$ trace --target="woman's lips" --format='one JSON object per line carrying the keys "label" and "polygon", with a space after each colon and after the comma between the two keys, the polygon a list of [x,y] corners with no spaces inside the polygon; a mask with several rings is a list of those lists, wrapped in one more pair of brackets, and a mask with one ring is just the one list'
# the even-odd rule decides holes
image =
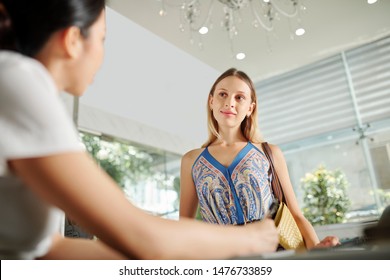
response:
{"label": "woman's lips", "polygon": [[229,111],[221,111],[222,114],[229,116],[235,116],[236,114],[236,113]]}

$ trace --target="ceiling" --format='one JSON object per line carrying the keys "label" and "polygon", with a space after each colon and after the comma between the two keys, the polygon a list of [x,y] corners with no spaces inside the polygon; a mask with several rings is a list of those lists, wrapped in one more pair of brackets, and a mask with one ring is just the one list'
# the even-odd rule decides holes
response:
{"label": "ceiling", "polygon": [[[162,0],[108,0],[108,6],[124,16],[160,37],[221,72],[233,66],[245,71],[250,75],[255,82],[302,66],[364,43],[369,42],[390,34],[390,0],[380,0],[376,3],[370,5],[364,0],[311,0],[301,1],[307,9],[300,12],[300,25],[305,28],[306,32],[302,37],[291,36],[291,29],[298,24],[296,20],[287,20],[281,16],[279,21],[274,22],[275,29],[270,34],[260,27],[256,28],[252,25],[254,18],[248,6],[243,8],[240,15],[242,20],[238,25],[238,35],[234,37],[232,46],[226,32],[220,25],[223,16],[222,5],[219,1],[215,1],[212,18],[213,28],[205,35],[192,34],[193,42],[191,43],[191,34],[187,27],[184,31],[180,31],[180,4],[183,0],[164,0],[166,16],[158,16],[162,6]],[[206,17],[210,0],[200,0],[202,7],[201,16]],[[233,56],[236,51],[246,52],[246,58],[239,61]],[[286,2],[286,0],[273,0],[280,2]],[[201,41],[202,47],[198,47]]]}

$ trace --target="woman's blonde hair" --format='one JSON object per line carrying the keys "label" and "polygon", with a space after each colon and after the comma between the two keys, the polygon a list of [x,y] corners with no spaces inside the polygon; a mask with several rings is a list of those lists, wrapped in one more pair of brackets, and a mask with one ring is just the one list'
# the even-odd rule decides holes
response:
{"label": "woman's blonde hair", "polygon": [[208,136],[208,140],[201,147],[206,147],[215,141],[215,140],[220,138],[218,122],[215,118],[209,105],[209,100],[214,94],[215,88],[218,83],[225,78],[231,76],[237,77],[246,83],[249,87],[251,91],[251,102],[254,103],[254,107],[253,111],[250,116],[244,119],[241,124],[241,129],[242,133],[247,140],[253,143],[262,143],[262,138],[258,126],[257,98],[255,89],[253,83],[247,74],[235,68],[230,68],[220,75],[216,80],[211,88],[208,96],[207,107]]}

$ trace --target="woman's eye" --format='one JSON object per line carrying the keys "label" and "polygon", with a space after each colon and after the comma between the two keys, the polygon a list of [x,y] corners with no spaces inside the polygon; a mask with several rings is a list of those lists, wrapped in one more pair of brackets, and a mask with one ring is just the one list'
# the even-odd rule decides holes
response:
{"label": "woman's eye", "polygon": [[219,96],[224,97],[226,96],[226,93],[225,92],[221,92],[220,91]]}

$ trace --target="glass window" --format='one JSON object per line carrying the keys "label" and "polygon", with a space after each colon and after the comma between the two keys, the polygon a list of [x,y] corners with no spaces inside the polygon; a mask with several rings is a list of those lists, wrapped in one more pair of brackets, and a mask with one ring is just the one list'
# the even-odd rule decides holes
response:
{"label": "glass window", "polygon": [[101,136],[92,134],[85,132],[80,132],[80,136],[88,151],[93,157],[102,169],[103,169],[114,179],[123,190],[125,195],[132,203],[151,214],[173,219],[178,219],[179,189],[180,156],[137,144],[131,143],[106,136]]}
{"label": "glass window", "polygon": [[339,171],[344,174],[347,184],[346,194],[350,201],[350,205],[346,214],[346,221],[352,221],[365,219],[372,220],[377,217],[378,211],[374,195],[374,190],[367,167],[363,150],[361,144],[353,140],[334,140],[329,137],[329,140],[324,142],[319,145],[307,146],[303,142],[300,149],[292,150],[285,152],[285,156],[289,170],[290,178],[295,190],[300,205],[304,208],[305,206],[304,200],[303,181],[307,173],[314,173],[321,165],[330,172]]}
{"label": "glass window", "polygon": [[339,170],[344,174],[349,186],[346,192],[350,202],[346,216],[346,221],[359,221],[376,219],[390,202],[390,78],[390,36],[339,54],[282,75],[265,80],[256,85],[259,101],[259,124],[265,139],[280,146],[286,157],[291,179],[301,207],[305,207],[305,195],[302,181],[308,173],[312,173],[321,165],[330,171]]}

